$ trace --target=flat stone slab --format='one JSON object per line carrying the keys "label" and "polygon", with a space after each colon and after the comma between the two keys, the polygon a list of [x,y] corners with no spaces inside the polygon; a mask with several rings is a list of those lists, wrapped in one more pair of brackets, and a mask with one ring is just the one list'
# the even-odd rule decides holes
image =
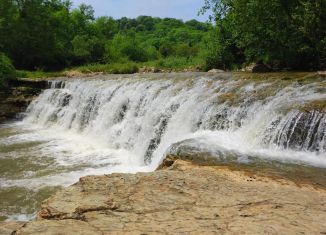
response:
{"label": "flat stone slab", "polygon": [[81,178],[79,182],[58,192],[43,203],[42,209],[38,214],[38,221],[28,223],[16,231],[16,235],[42,234],[50,235],[61,234],[182,234],[309,234],[326,234],[326,191],[322,189],[316,189],[310,186],[299,186],[287,180],[279,180],[247,174],[241,171],[232,171],[225,167],[211,166],[197,166],[178,159],[171,167],[150,173],[126,174],[115,174],[100,176],[90,176]]}
{"label": "flat stone slab", "polygon": [[0,235],[10,235],[14,232],[13,231],[17,230],[22,227],[25,223],[26,222],[0,222]]}

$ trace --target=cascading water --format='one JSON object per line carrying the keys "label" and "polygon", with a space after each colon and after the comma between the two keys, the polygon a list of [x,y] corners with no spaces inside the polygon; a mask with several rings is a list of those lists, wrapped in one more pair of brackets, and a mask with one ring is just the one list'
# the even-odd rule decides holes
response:
{"label": "cascading water", "polygon": [[[286,161],[289,153],[292,159],[304,162],[308,164],[326,166],[326,114],[318,111],[303,112],[292,107],[297,105],[326,99],[326,94],[317,91],[323,88],[317,84],[310,84],[301,86],[295,83],[290,83],[283,87],[278,84],[266,82],[259,82],[199,77],[189,79],[126,79],[86,81],[78,80],[67,82],[52,83],[52,89],[47,90],[28,108],[26,122],[32,123],[64,131],[73,131],[81,135],[103,143],[108,148],[118,150],[125,150],[136,156],[139,165],[153,163],[154,167],[161,161],[167,148],[172,144],[178,141],[199,136],[212,139],[210,141],[225,148],[236,150],[243,154],[265,150],[266,154],[271,156],[281,154]],[[219,136],[223,137],[223,141],[219,140]]]}
{"label": "cascading water", "polygon": [[5,157],[22,159],[28,148],[29,157],[40,165],[36,170],[25,170],[20,177],[1,177],[0,187],[22,187],[37,188],[43,186],[67,185],[77,181],[80,176],[91,174],[102,174],[114,172],[153,171],[168,153],[173,153],[185,143],[200,151],[208,152],[216,158],[234,156],[240,161],[246,162],[261,159],[316,166],[322,168],[326,167],[326,113],[320,106],[326,99],[326,82],[321,78],[308,82],[296,80],[266,78],[260,79],[237,78],[230,74],[211,75],[199,73],[195,74],[138,75],[121,77],[116,76],[56,81],[50,82],[50,89],[45,90],[27,109],[25,118],[22,122],[4,126],[8,129],[18,128],[22,131],[12,133],[0,138],[0,146],[25,144],[23,151],[7,151]]}

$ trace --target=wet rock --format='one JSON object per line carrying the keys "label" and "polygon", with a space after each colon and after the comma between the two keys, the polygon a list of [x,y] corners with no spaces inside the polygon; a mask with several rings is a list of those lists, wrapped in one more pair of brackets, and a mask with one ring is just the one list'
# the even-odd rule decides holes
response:
{"label": "wet rock", "polygon": [[161,170],[166,169],[172,166],[175,162],[176,161],[179,159],[178,156],[170,155],[166,157],[163,161],[158,167],[157,170]]}
{"label": "wet rock", "polygon": [[18,93],[16,88],[14,88],[2,94],[0,94],[0,123],[11,120],[12,119],[18,118],[18,114],[25,111],[26,108],[29,104],[35,97],[33,92],[29,93],[25,92],[23,93],[19,92]]}
{"label": "wet rock", "polygon": [[252,72],[252,70],[255,65],[254,63],[252,64],[250,64],[240,69],[239,71],[246,72]]}
{"label": "wet rock", "polygon": [[259,62],[250,64],[247,66],[241,69],[242,72],[247,72],[258,73],[262,73],[271,72],[272,70],[269,66],[264,64],[265,63]]}
{"label": "wet rock", "polygon": [[224,73],[225,71],[224,70],[216,69],[212,69],[207,72],[209,73]]}
{"label": "wet rock", "polygon": [[48,83],[45,81],[32,81],[24,79],[15,80],[10,83],[11,87],[4,91],[0,91],[0,123],[14,119],[19,118],[19,114],[25,111],[27,107],[31,102],[33,100],[41,93],[42,89],[46,88]]}
{"label": "wet rock", "polygon": [[45,80],[40,80],[22,79],[18,79],[16,80],[12,80],[10,84],[11,87],[23,87],[35,89],[44,89],[48,88],[48,82]]}
{"label": "wet rock", "polygon": [[187,139],[176,143],[171,145],[169,149],[166,151],[165,155],[168,156],[165,160],[171,158],[178,159],[194,163],[198,165],[203,165],[210,166],[228,162],[229,163],[234,162],[238,162],[240,158],[244,157],[239,153],[226,149],[221,146],[213,146],[207,143],[207,139],[195,138],[193,139]]}
{"label": "wet rock", "polygon": [[143,67],[139,69],[139,73],[159,73],[164,72],[164,71],[158,68],[154,67]]}
{"label": "wet rock", "polygon": [[270,67],[262,63],[257,63],[257,64],[253,66],[252,71],[254,73],[263,73],[270,72],[272,71]]}
{"label": "wet rock", "polygon": [[292,183],[285,180],[279,181],[264,177],[248,175],[240,171],[231,171],[226,168],[214,166],[199,166],[179,160],[168,163],[169,167],[163,170],[150,173],[126,174],[115,174],[100,176],[90,176],[81,178],[79,182],[58,192],[43,203],[41,212],[38,213],[39,220],[27,224],[16,232],[20,235],[37,234],[90,234],[215,234],[297,234],[301,233],[320,234],[326,231],[326,227],[324,219],[326,215],[326,191],[309,187],[299,187]]}
{"label": "wet rock", "polygon": [[318,71],[318,73],[317,71],[318,75],[320,75],[324,77],[326,77],[326,71]]}

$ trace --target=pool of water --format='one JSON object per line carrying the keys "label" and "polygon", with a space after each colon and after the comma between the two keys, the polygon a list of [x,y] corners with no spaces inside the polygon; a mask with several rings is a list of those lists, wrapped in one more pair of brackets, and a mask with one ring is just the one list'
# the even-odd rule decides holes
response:
{"label": "pool of water", "polygon": [[[0,125],[0,220],[16,220],[23,221],[35,218],[36,212],[40,207],[41,202],[47,198],[62,186],[67,186],[78,181],[79,178],[86,175],[97,175],[114,172],[129,172],[146,171],[146,169],[131,161],[132,157],[123,151],[109,149],[104,147],[99,144],[94,146],[90,140],[81,138],[73,133],[65,134],[44,128],[22,122],[13,123]],[[130,164],[126,163],[130,160]],[[125,167],[129,165],[133,167]]]}

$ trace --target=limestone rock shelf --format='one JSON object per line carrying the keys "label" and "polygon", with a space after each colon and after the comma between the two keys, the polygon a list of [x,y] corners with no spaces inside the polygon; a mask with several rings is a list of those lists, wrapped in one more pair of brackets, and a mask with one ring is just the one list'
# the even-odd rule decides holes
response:
{"label": "limestone rock shelf", "polygon": [[173,164],[167,163],[163,169],[150,173],[126,174],[116,174],[100,176],[90,176],[81,178],[79,182],[58,192],[43,203],[42,209],[38,214],[38,220],[27,223],[13,234],[20,235],[59,234],[223,234],[326,234],[326,190],[295,184],[290,181],[257,176],[240,171],[235,171],[219,166],[200,166],[177,159]]}
{"label": "limestone rock shelf", "polygon": [[11,87],[3,91],[0,89],[0,124],[4,122],[12,121],[18,117],[16,116],[25,111],[31,101],[35,99],[41,92],[43,90],[47,88],[48,82],[44,80],[37,81],[22,79],[12,81]]}

